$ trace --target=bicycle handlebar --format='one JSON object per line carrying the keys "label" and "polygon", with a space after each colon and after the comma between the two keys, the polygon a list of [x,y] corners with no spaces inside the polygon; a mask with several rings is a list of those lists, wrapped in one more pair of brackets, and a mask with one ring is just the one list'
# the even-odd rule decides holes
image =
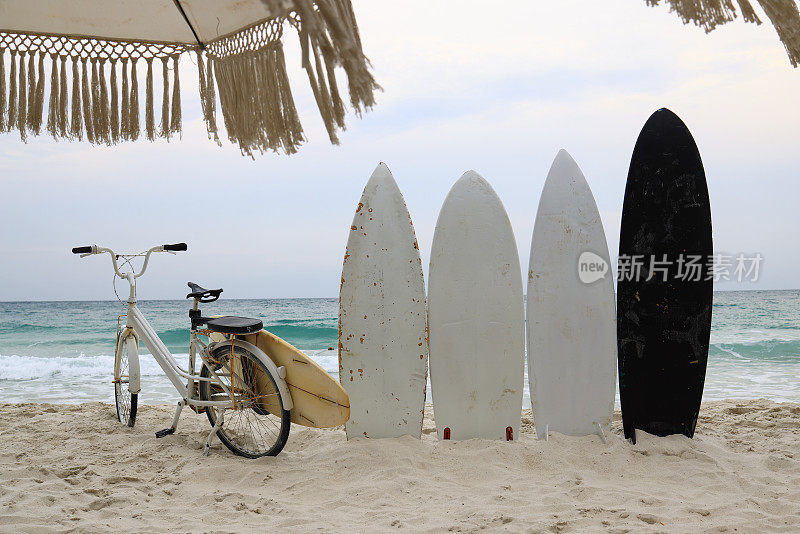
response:
{"label": "bicycle handlebar", "polygon": [[[110,253],[114,269],[116,274],[121,278],[127,278],[127,275],[120,272],[117,261],[118,255],[109,248],[99,247],[96,245],[77,247],[72,248],[72,254],[80,254],[84,256],[95,254]],[[186,251],[188,248],[185,242],[184,243],[170,244],[152,247],[144,255],[145,258],[140,273],[127,273],[133,275],[134,279],[143,275],[147,268],[150,256],[154,252],[169,252],[174,253],[178,251]]]}

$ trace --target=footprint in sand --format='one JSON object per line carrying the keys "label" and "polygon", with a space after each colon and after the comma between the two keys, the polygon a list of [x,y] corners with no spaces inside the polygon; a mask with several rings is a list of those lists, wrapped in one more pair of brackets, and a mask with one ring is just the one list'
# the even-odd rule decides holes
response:
{"label": "footprint in sand", "polygon": [[661,523],[658,518],[650,514],[638,514],[637,517],[640,520],[648,524],[652,525],[657,523]]}
{"label": "footprint in sand", "polygon": [[66,479],[74,476],[84,471],[88,466],[75,466],[71,467],[62,469],[58,469],[52,470],[59,478]]}
{"label": "footprint in sand", "polygon": [[100,510],[109,506],[113,504],[117,501],[112,498],[105,498],[101,499],[98,499],[92,502],[82,510],[87,511],[95,511]]}
{"label": "footprint in sand", "polygon": [[106,477],[101,480],[107,484],[117,484],[121,482],[140,482],[141,480],[140,478],[131,476],[109,476],[111,477]]}

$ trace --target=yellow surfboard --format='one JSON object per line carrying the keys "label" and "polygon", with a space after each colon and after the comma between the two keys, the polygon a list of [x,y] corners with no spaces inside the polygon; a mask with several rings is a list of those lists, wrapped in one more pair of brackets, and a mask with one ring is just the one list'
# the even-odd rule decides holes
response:
{"label": "yellow surfboard", "polygon": [[[326,428],[342,425],[349,419],[350,413],[349,397],[340,384],[320,366],[294,346],[265,330],[257,333],[238,337],[256,346],[266,354],[278,367],[283,366],[286,370],[285,380],[290,391],[294,406],[291,412],[291,422],[301,425],[316,428]],[[222,334],[212,333],[211,341],[220,341],[225,338]]]}

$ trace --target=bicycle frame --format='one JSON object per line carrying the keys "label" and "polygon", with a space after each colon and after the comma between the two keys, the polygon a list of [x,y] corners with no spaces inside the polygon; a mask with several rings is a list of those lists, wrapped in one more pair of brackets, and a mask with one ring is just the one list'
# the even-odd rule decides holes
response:
{"label": "bicycle frame", "polygon": [[[136,291],[136,278],[142,274],[146,268],[147,260],[145,264],[141,272],[137,274],[127,273],[121,276],[130,283],[130,294],[128,300],[126,327],[119,340],[120,347],[130,337],[143,341],[153,357],[186,403],[196,406],[210,406],[229,407],[233,401],[204,401],[194,396],[194,384],[200,381],[210,381],[220,387],[232,398],[231,393],[222,381],[218,379],[213,371],[210,377],[202,377],[195,373],[193,368],[198,354],[204,359],[209,347],[200,341],[197,334],[193,329],[190,333],[190,370],[183,370],[137,306]],[[138,393],[140,389],[139,376],[130,376],[129,390],[133,393]],[[115,257],[112,253],[116,269],[118,270]]]}
{"label": "bicycle frame", "polygon": [[[93,246],[91,252],[81,256],[109,252],[116,275],[128,282],[130,286],[127,310],[126,327],[119,337],[117,351],[133,337],[138,348],[138,340],[143,341],[153,357],[181,396],[182,400],[179,405],[188,404],[200,407],[216,406],[221,407],[230,407],[233,403],[233,394],[212,369],[210,377],[202,377],[195,373],[194,366],[198,352],[198,346],[202,347],[199,353],[204,360],[209,347],[199,340],[196,331],[190,330],[190,370],[183,370],[137,306],[136,280],[146,272],[152,252],[165,252],[164,246],[153,247],[146,252],[141,271],[126,273],[120,271],[116,255],[111,249]],[[195,384],[200,381],[209,381],[219,386],[232,400],[204,401],[194,396]],[[138,393],[141,389],[138,356],[138,350],[129,350],[129,359],[135,359],[130,368],[137,370],[129,375],[129,390],[133,393]],[[194,309],[199,305],[195,300]]]}

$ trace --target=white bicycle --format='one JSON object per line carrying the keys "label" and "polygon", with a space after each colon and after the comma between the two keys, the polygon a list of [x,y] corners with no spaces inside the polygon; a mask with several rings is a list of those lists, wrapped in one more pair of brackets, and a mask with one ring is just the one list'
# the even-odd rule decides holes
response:
{"label": "white bicycle", "polygon": [[[206,412],[212,428],[206,439],[203,454],[208,455],[212,439],[215,434],[235,454],[250,458],[278,454],[284,447],[290,431],[290,411],[294,405],[285,380],[285,368],[279,367],[259,348],[237,337],[258,332],[263,326],[260,320],[233,316],[203,317],[198,304],[217,301],[223,289],[207,290],[192,282],[188,284],[191,290],[187,297],[194,300],[190,312],[190,345],[188,369],[183,370],[137,307],[136,280],[146,272],[151,253],[187,251],[187,244],[180,243],[153,247],[144,253],[118,255],[110,249],[96,246],[75,247],[71,251],[84,257],[95,254],[110,253],[115,274],[130,284],[126,315],[119,316],[113,380],[118,421],[130,427],[135,423],[141,386],[139,362],[139,341],[143,342],[181,396],[171,426],[155,434],[159,438],[175,433],[182,408],[188,405],[198,413]],[[224,341],[203,343],[199,336],[209,337],[212,332],[224,334]],[[133,272],[131,260],[144,257],[140,272]],[[195,372],[198,355],[202,363],[200,373]],[[131,266],[131,272],[121,272],[120,259],[122,267]],[[125,326],[121,325],[121,317],[126,317]]]}

